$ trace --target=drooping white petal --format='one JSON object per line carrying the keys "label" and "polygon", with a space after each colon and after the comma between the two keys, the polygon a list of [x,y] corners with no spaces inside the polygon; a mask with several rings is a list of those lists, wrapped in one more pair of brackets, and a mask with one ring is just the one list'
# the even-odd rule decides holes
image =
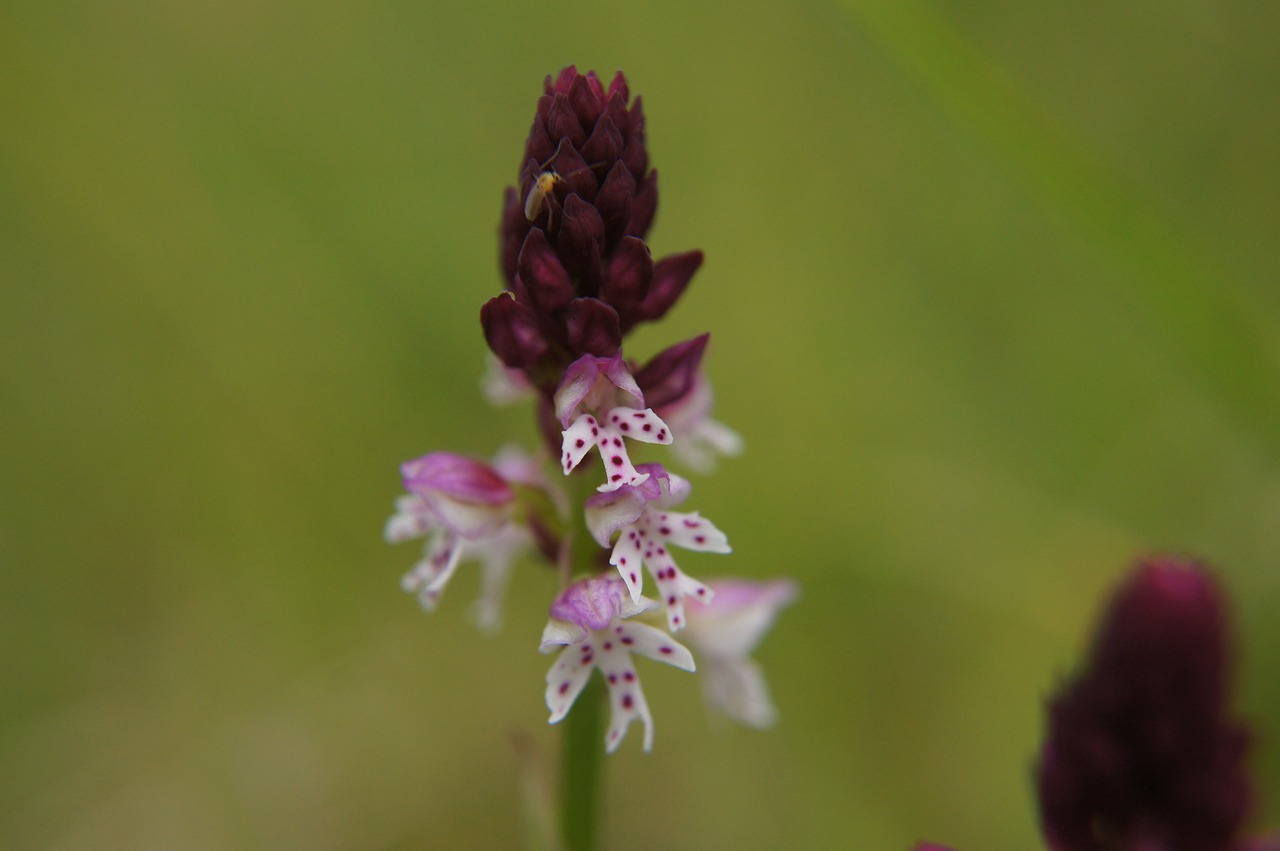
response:
{"label": "drooping white petal", "polygon": [[691,672],[697,669],[692,655],[688,649],[661,630],[638,622],[621,623],[616,630],[620,641],[628,651]]}
{"label": "drooping white petal", "polygon": [[605,739],[606,749],[610,754],[618,748],[631,722],[637,718],[641,720],[644,730],[643,748],[646,752],[651,750],[653,738],[653,720],[629,654],[616,646],[612,651],[602,651],[598,664],[606,680],[611,706],[610,724]]}
{"label": "drooping white petal", "polygon": [[532,545],[532,537],[526,529],[508,524],[490,537],[471,544],[467,547],[469,555],[479,558],[482,563],[481,592],[473,607],[473,618],[480,629],[487,632],[494,632],[501,626],[503,596],[517,556]]}
{"label": "drooping white petal", "polygon": [[626,584],[633,601],[639,599],[643,586],[644,546],[645,542],[639,530],[632,527],[624,527],[611,553],[610,563],[618,569],[619,575]]}
{"label": "drooping white petal", "polygon": [[455,571],[459,562],[461,548],[459,538],[447,531],[443,531],[428,542],[424,559],[418,562],[402,579],[402,589],[409,593],[416,593],[419,601],[424,610],[433,611],[449,580]]}
{"label": "drooping white petal", "polygon": [[573,470],[596,444],[600,434],[599,424],[592,415],[584,414],[576,419],[563,433],[561,465],[566,475]]}
{"label": "drooping white petal", "polygon": [[439,522],[419,496],[409,494],[398,497],[396,501],[396,513],[389,518],[384,529],[384,538],[389,543],[398,543],[422,536],[439,526]]}
{"label": "drooping white petal", "polygon": [[726,535],[707,519],[702,518],[698,512],[687,513],[663,511],[654,514],[650,527],[653,533],[672,544],[691,550],[704,552],[725,553],[731,552]]}
{"label": "drooping white petal", "polygon": [[565,648],[546,675],[546,704],[551,713],[548,723],[556,723],[564,718],[587,682],[593,668],[592,649],[588,643],[580,646],[571,645]]}
{"label": "drooping white petal", "polygon": [[720,658],[704,657],[703,680],[706,698],[711,707],[748,726],[762,729],[772,726],[776,721],[776,710],[771,700],[763,674],[757,663],[750,659]]}

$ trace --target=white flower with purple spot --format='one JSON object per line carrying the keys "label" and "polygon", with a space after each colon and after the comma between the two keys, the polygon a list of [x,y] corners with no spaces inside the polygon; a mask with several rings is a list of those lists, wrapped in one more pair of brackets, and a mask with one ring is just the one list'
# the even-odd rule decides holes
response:
{"label": "white flower with purple spot", "polygon": [[424,557],[401,579],[405,592],[415,593],[424,610],[432,611],[462,559],[477,559],[484,564],[481,598],[475,612],[481,627],[493,629],[500,618],[502,590],[514,559],[532,543],[528,531],[512,522],[517,497],[505,478],[490,465],[452,453],[437,452],[404,463],[401,467],[404,485],[411,492],[397,499],[395,512],[386,524],[385,537],[391,544],[428,535]]}
{"label": "white flower with purple spot", "polygon": [[696,512],[688,513],[670,511],[669,507],[683,502],[691,490],[689,482],[656,464],[640,465],[646,476],[639,485],[623,486],[611,492],[593,495],[586,503],[586,523],[596,541],[606,548],[617,532],[610,560],[626,585],[633,601],[638,601],[643,589],[642,568],[647,569],[656,582],[671,631],[685,627],[684,597],[711,602],[714,590],[682,573],[669,550],[672,545],[696,551],[722,553],[731,552],[725,534]]}
{"label": "white flower with purple spot", "polygon": [[626,485],[637,485],[647,478],[632,465],[623,440],[628,439],[654,444],[672,444],[671,431],[665,422],[649,408],[643,408],[643,395],[619,354],[605,359],[587,355],[570,365],[555,396],[556,414],[563,429],[561,464],[565,474],[571,473],[593,447],[598,450],[605,467],[607,480],[597,490],[607,492]]}
{"label": "white flower with purple spot", "polygon": [[696,472],[705,473],[713,471],[718,456],[737,456],[743,452],[744,442],[738,434],[727,426],[712,418],[713,396],[709,382],[699,371],[689,392],[674,403],[659,408],[659,412],[670,427],[674,438],[672,451],[680,461]]}
{"label": "white flower with purple spot", "polygon": [[565,588],[550,607],[551,616],[542,637],[540,651],[547,654],[564,647],[546,677],[546,702],[551,714],[548,723],[556,723],[565,717],[596,667],[602,672],[610,696],[611,718],[605,741],[607,752],[615,752],[633,719],[640,719],[644,727],[644,751],[652,750],[653,721],[631,659],[634,653],[691,672],[696,666],[689,650],[657,628],[627,619],[656,607],[654,602],[643,598],[634,602],[621,581],[611,576],[579,581]]}
{"label": "white flower with purple spot", "polygon": [[711,707],[733,719],[751,727],[766,728],[776,722],[776,713],[761,669],[750,655],[771,627],[779,611],[794,600],[799,592],[794,582],[785,579],[762,582],[740,579],[719,578],[708,582],[716,594],[709,606],[694,601],[689,605],[687,627],[683,635],[702,659],[704,692]]}

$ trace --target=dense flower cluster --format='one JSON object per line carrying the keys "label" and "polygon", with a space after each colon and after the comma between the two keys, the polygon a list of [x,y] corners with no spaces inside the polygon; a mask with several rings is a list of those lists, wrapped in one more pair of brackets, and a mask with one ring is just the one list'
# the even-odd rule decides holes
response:
{"label": "dense flower cluster", "polygon": [[[1212,578],[1197,564],[1163,556],[1140,561],[1115,594],[1098,627],[1086,665],[1048,704],[1048,729],[1036,773],[1042,832],[1050,851],[1280,851],[1280,836],[1245,838],[1241,831],[1254,798],[1251,780],[1244,763],[1251,735],[1245,725],[1230,714],[1230,628],[1223,598]],[[919,845],[916,851],[950,851],[939,845]]]}
{"label": "dense flower cluster", "polygon": [[[741,452],[739,436],[711,418],[712,392],[701,366],[709,335],[676,343],[639,366],[623,356],[623,338],[640,323],[660,319],[675,304],[702,263],[701,251],[689,251],[654,261],[645,240],[657,209],[657,172],[649,167],[642,107],[619,72],[608,86],[570,66],[546,83],[525,148],[518,186],[507,189],[499,234],[504,290],[480,310],[484,336],[496,358],[485,379],[486,394],[497,404],[533,395],[544,448],[541,458],[506,450],[490,463],[439,451],[401,465],[406,490],[385,530],[389,542],[426,536],[425,556],[402,581],[428,611],[434,610],[459,564],[472,559],[484,566],[477,622],[492,630],[500,621],[502,588],[513,565],[525,555],[539,555],[567,579],[551,606],[540,649],[560,653],[547,676],[546,700],[553,723],[565,717],[595,669],[604,677],[613,710],[605,747],[615,750],[633,719],[643,722],[645,750],[652,746],[653,722],[631,658],[636,654],[692,672],[695,653],[672,637],[688,627],[689,643],[707,662],[710,705],[747,725],[766,727],[775,717],[760,670],[748,656],[796,591],[789,581],[695,580],[677,565],[671,548],[728,554],[728,537],[698,513],[671,510],[689,496],[690,484],[658,462],[634,463],[631,454],[644,445],[670,447],[677,460],[698,473],[710,470],[717,456]],[[580,502],[576,505],[543,469],[554,458]],[[646,572],[658,599],[645,597]]]}

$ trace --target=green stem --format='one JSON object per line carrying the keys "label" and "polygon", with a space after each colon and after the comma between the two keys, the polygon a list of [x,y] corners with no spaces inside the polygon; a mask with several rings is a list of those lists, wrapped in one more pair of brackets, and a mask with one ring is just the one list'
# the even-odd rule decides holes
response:
{"label": "green stem", "polygon": [[562,828],[566,851],[594,851],[597,847],[603,772],[603,710],[605,699],[603,682],[594,675],[576,701],[573,709],[565,720],[561,793]]}
{"label": "green stem", "polygon": [[[598,842],[603,780],[603,721],[606,692],[602,680],[593,674],[564,721],[561,791],[561,825],[566,851],[596,851]],[[591,475],[593,465],[586,465],[587,471],[580,468],[570,477],[571,505],[578,518],[572,543],[571,580],[598,573],[597,555],[599,551],[585,525],[585,517],[581,507],[594,492],[595,476]]]}

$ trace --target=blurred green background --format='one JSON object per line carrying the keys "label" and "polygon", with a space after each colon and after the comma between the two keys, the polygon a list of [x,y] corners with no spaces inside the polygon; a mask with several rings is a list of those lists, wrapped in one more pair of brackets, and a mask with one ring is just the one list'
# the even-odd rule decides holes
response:
{"label": "blurred green background", "polygon": [[1241,709],[1259,724],[1260,824],[1280,824],[1280,295],[1280,161],[1280,7],[1265,0],[1050,4],[932,0],[591,4],[134,0],[53,4],[15,1],[0,11],[0,848],[23,849],[387,849],[516,847],[522,837],[512,735],[524,735],[553,764],[560,730],[546,726],[538,638],[555,581],[531,566],[516,575],[505,632],[486,640],[466,620],[477,576],[464,567],[433,618],[397,587],[419,549],[381,542],[403,460],[438,448],[487,456],[508,440],[534,443],[528,408],[491,410],[477,391],[485,352],[477,310],[498,288],[495,233],[502,189],[514,181],[542,78],[566,64],[626,73],[644,100],[662,191],[654,253],[703,248],[708,261],[670,320],[637,333],[627,351],[638,358],[707,329],[719,417],[745,435],[749,453],[695,483],[694,506],[728,532],[735,554],[684,558],[692,575],[796,576],[805,591],[760,650],[783,720],[768,734],[707,724],[695,678],[650,664],[641,671],[658,726],[655,752],[641,754],[636,730],[609,764],[608,848],[902,848],[926,836],[971,851],[1039,848],[1029,779],[1046,695],[1079,658],[1101,598],[1136,553],[1158,549],[1203,556],[1218,566],[1238,605]]}

